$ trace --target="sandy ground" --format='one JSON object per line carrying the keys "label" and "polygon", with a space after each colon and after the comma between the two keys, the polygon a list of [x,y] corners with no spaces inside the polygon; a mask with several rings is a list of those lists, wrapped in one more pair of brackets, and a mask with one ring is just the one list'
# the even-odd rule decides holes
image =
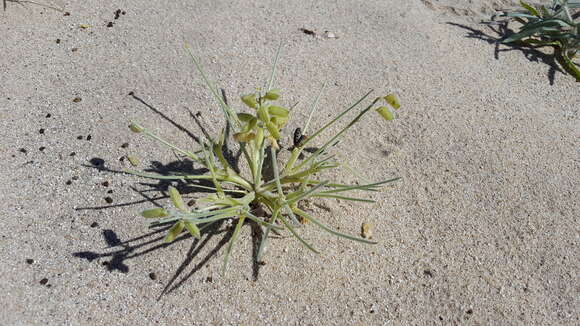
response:
{"label": "sandy ground", "polygon": [[[114,2],[60,1],[70,15],[30,4],[23,6],[10,2],[6,11],[0,13],[0,179],[1,244],[0,249],[0,325],[143,325],[148,324],[201,325],[579,325],[579,255],[580,99],[579,84],[561,72],[543,52],[498,46],[494,30],[477,22],[516,1],[388,0],[360,1],[159,1],[132,0]],[[181,45],[188,41],[214,80],[229,93],[238,110],[242,107],[236,96],[263,85],[278,44],[284,42],[276,86],[284,90],[284,105],[301,101],[294,114],[298,118],[287,127],[285,141],[306,116],[306,107],[326,79],[330,83],[315,124],[319,126],[372,88],[379,94],[398,90],[405,105],[394,122],[386,124],[372,115],[339,146],[338,152],[371,181],[400,176],[403,180],[372,196],[379,203],[370,205],[324,200],[312,213],[344,232],[358,234],[362,222],[372,223],[376,245],[370,246],[339,239],[308,226],[299,231],[323,253],[316,256],[291,238],[272,239],[263,267],[252,264],[254,248],[250,226],[244,228],[226,277],[220,276],[225,238],[231,229],[224,225],[195,242],[187,236],[166,247],[161,240],[163,234],[150,230],[137,212],[168,201],[159,190],[168,186],[115,172],[130,166],[119,158],[131,153],[141,158],[141,168],[166,167],[176,160],[172,153],[150,140],[130,133],[126,123],[134,118],[178,145],[195,148],[190,135],[201,136],[201,130],[189,114],[200,112],[199,122],[214,135],[223,125],[219,109],[210,98]],[[335,176],[345,182],[352,179],[346,170]],[[328,30],[339,38],[319,37]],[[318,36],[304,34],[299,28],[313,30]]]}

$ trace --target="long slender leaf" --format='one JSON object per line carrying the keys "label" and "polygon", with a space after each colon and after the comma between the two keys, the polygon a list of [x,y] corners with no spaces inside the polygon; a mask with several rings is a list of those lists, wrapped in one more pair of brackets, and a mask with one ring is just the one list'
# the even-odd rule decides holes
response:
{"label": "long slender leaf", "polygon": [[239,235],[242,226],[245,220],[246,215],[244,215],[239,218],[234,231],[226,249],[223,265],[222,271],[222,275],[225,275],[226,270],[229,259],[229,257],[233,248],[233,246]]}

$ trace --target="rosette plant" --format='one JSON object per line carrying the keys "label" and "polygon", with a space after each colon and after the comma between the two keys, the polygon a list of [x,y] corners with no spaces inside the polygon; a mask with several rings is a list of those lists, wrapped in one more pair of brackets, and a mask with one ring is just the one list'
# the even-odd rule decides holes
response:
{"label": "rosette plant", "polygon": [[[211,191],[209,195],[196,201],[197,208],[187,206],[177,189],[170,186],[168,191],[173,207],[147,209],[140,214],[146,218],[155,219],[152,225],[173,224],[164,240],[170,242],[187,230],[194,238],[200,238],[204,228],[218,221],[229,219],[235,221],[235,227],[225,251],[223,267],[224,272],[242,226],[249,220],[257,224],[262,230],[257,259],[261,261],[270,233],[287,231],[311,251],[318,252],[314,247],[301,237],[297,229],[307,223],[337,236],[364,243],[373,244],[371,240],[338,232],[298,206],[299,202],[307,199],[332,198],[360,202],[374,202],[368,199],[353,197],[350,193],[356,191],[379,191],[381,186],[399,178],[360,185],[343,184],[319,179],[320,172],[339,167],[342,163],[330,152],[340,139],[368,113],[375,109],[386,121],[394,118],[391,108],[400,109],[399,99],[395,94],[377,97],[361,109],[358,114],[337,133],[330,137],[314,150],[305,151],[306,146],[318,141],[326,130],[350,112],[358,108],[371,95],[370,91],[316,131],[306,138],[298,128],[294,135],[294,144],[289,159],[283,163],[278,161],[279,139],[293,111],[276,104],[282,93],[272,87],[280,50],[276,54],[270,78],[264,91],[240,96],[245,110],[237,112],[219,95],[218,90],[207,77],[198,59],[187,49],[199,73],[223,112],[228,128],[224,128],[216,139],[210,137],[205,141],[200,141],[200,149],[196,151],[182,149],[162,139],[137,122],[131,122],[130,129],[134,132],[146,135],[158,141],[179,155],[206,169],[206,174],[183,174],[163,175],[126,170],[127,173],[147,178],[188,182],[204,180],[212,186],[195,185]],[[226,158],[223,147],[227,136],[238,142],[247,173],[238,172]],[[303,130],[306,130],[322,94],[322,89],[311,105],[309,118]],[[227,129],[232,129],[232,136],[228,135]],[[266,166],[270,167],[269,173],[265,172]]]}
{"label": "rosette plant", "polygon": [[520,1],[523,10],[516,12],[510,12],[503,15],[511,18],[522,24],[518,33],[513,34],[502,41],[504,43],[520,42],[529,46],[537,47],[544,46],[552,46],[555,50],[555,57],[564,69],[574,77],[580,83],[580,72],[574,60],[580,50],[580,13],[576,10],[580,8],[580,1],[557,0],[553,0],[551,5],[547,6],[544,5],[536,6]]}

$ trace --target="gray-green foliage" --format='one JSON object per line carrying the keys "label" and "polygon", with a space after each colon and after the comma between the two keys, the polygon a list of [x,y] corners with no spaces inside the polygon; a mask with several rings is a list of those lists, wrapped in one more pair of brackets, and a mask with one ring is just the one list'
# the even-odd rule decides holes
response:
{"label": "gray-green foliage", "polygon": [[[264,92],[245,95],[240,98],[246,107],[246,112],[235,112],[218,93],[218,88],[208,79],[197,58],[190,54],[199,73],[223,112],[227,124],[233,131],[232,138],[239,143],[241,152],[249,171],[249,176],[235,170],[224,156],[224,144],[227,136],[225,127],[216,139],[208,136],[206,141],[200,142],[200,149],[196,151],[184,150],[164,140],[136,122],[132,122],[129,127],[132,131],[144,134],[162,143],[178,154],[207,169],[207,173],[200,175],[177,174],[168,176],[127,170],[126,172],[142,177],[167,180],[205,180],[211,182],[212,186],[195,185],[212,191],[210,195],[196,201],[201,207],[193,209],[185,205],[180,193],[172,186],[168,190],[173,206],[169,208],[155,208],[143,211],[141,215],[147,218],[155,218],[154,225],[172,223],[165,240],[170,242],[187,230],[194,238],[200,238],[204,228],[218,221],[226,219],[238,219],[225,252],[223,272],[227,263],[242,226],[246,220],[251,220],[263,230],[257,256],[259,262],[271,231],[277,232],[288,231],[310,250],[317,252],[296,230],[302,223],[309,222],[325,231],[344,238],[371,244],[376,242],[335,231],[310,214],[299,208],[298,203],[304,199],[333,198],[353,201],[374,202],[368,199],[353,197],[349,192],[360,191],[379,191],[381,186],[399,178],[361,185],[348,185],[318,179],[319,172],[338,167],[342,164],[329,152],[344,134],[373,108],[388,121],[394,116],[387,106],[375,107],[380,101],[396,109],[400,107],[398,97],[392,94],[374,99],[337,133],[325,142],[312,154],[305,152],[305,146],[319,139],[323,132],[357,107],[371,95],[370,91],[335,118],[307,137],[302,137],[293,149],[287,162],[280,164],[277,159],[278,142],[282,129],[293,112],[274,103],[281,97],[281,92],[272,87],[280,50],[278,50],[270,78]],[[315,111],[322,91],[311,106],[311,113]],[[264,170],[266,163],[271,164],[270,178]],[[256,214],[258,206],[268,214]],[[268,150],[271,162],[266,162]]]}
{"label": "gray-green foliage", "polygon": [[523,11],[506,13],[505,16],[510,17],[522,24],[520,30],[515,34],[503,40],[503,43],[521,42],[527,45],[534,46],[551,46],[555,48],[555,53],[556,57],[565,70],[575,77],[576,81],[580,82],[580,72],[573,60],[580,50],[580,21],[578,18],[578,13],[574,14],[573,10],[580,8],[580,1],[557,0],[553,0],[551,5],[547,6],[544,5],[536,6],[520,1]]}

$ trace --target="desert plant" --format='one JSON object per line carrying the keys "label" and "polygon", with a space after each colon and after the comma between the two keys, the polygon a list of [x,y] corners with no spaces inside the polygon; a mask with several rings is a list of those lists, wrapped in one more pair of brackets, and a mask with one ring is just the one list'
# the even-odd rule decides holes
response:
{"label": "desert plant", "polygon": [[[155,208],[146,210],[141,213],[145,218],[157,218],[152,225],[174,223],[164,240],[171,242],[186,229],[194,238],[200,238],[202,230],[215,222],[226,219],[238,219],[226,249],[223,267],[224,272],[229,258],[242,226],[247,219],[260,225],[262,236],[257,255],[260,262],[270,232],[288,231],[311,251],[318,252],[295,229],[303,223],[310,222],[323,230],[344,238],[371,244],[376,242],[337,232],[299,207],[298,203],[304,199],[331,198],[363,202],[374,202],[368,199],[353,197],[347,193],[354,191],[378,191],[382,185],[394,181],[398,178],[361,185],[348,185],[317,179],[319,172],[341,166],[329,152],[345,133],[357,123],[365,114],[374,109],[387,120],[393,119],[393,114],[386,105],[397,109],[401,106],[396,95],[392,94],[374,99],[351,121],[315,151],[305,152],[306,145],[311,144],[327,129],[370,96],[370,91],[332,120],[306,138],[298,128],[294,136],[295,145],[287,162],[279,169],[277,155],[282,128],[287,124],[291,111],[274,103],[282,96],[280,91],[272,87],[280,50],[276,54],[270,78],[264,91],[245,95],[240,98],[250,112],[235,112],[225,99],[218,94],[218,90],[207,77],[198,59],[187,49],[199,73],[223,112],[227,124],[216,140],[207,135],[208,140],[199,142],[202,149],[194,152],[182,149],[164,140],[136,122],[129,124],[131,131],[144,134],[164,144],[180,155],[204,167],[208,172],[201,175],[178,174],[169,176],[126,170],[126,172],[142,177],[166,180],[203,180],[211,182],[211,186],[197,184],[195,186],[211,190],[211,195],[196,201],[203,207],[192,209],[186,205],[177,189],[169,186],[168,192],[173,204],[173,208]],[[229,129],[233,129],[231,137],[237,142],[247,167],[247,175],[237,171],[224,156],[224,145]],[[306,130],[323,92],[324,86],[311,106],[309,119],[302,130]],[[271,165],[270,177],[266,177],[266,165]],[[376,107],[378,102],[386,102],[385,106]],[[258,211],[267,213],[259,215]]]}
{"label": "desert plant", "polygon": [[554,46],[556,58],[565,70],[575,77],[577,82],[580,82],[580,72],[573,60],[580,50],[580,21],[573,19],[579,15],[572,14],[571,9],[580,8],[580,1],[557,0],[553,0],[550,6],[541,5],[537,7],[520,0],[523,10],[519,12],[512,12],[506,13],[503,15],[514,19],[522,24],[518,33],[514,34],[503,40],[503,43],[521,42],[527,45],[536,47],[543,46]]}

